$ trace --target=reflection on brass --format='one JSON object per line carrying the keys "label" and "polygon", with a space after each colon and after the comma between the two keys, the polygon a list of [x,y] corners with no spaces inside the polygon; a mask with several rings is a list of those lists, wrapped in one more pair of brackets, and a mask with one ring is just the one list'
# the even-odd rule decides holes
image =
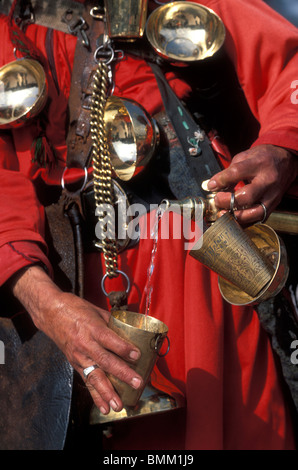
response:
{"label": "reflection on brass", "polygon": [[107,26],[107,35],[111,38],[134,40],[143,36],[147,17],[147,8],[148,0],[104,0]]}
{"label": "reflection on brass", "polygon": [[159,140],[159,130],[156,123],[141,106],[132,100],[112,96],[107,99],[104,117],[112,166],[117,176],[122,180],[127,181],[142,171],[153,155],[156,146]]}
{"label": "reflection on brass", "polygon": [[139,348],[141,352],[141,357],[136,363],[130,366],[143,378],[144,386],[136,390],[127,384],[121,381],[115,377],[109,374],[108,377],[122,400],[124,406],[135,406],[137,403],[149,379],[159,353],[161,347],[164,340],[167,336],[168,329],[166,325],[157,319],[147,315],[133,312],[118,310],[120,311],[113,311],[110,318],[108,326],[122,338],[130,342]]}
{"label": "reflection on brass", "polygon": [[205,231],[203,238],[203,243],[200,239],[190,252],[191,257],[192,256],[224,278],[228,280],[252,297],[257,296],[262,289],[270,282],[274,273],[274,269],[272,265],[264,255],[259,250],[247,234],[240,226],[231,214],[227,212]]}
{"label": "reflection on brass", "polygon": [[145,388],[136,406],[132,407],[124,407],[119,413],[112,410],[106,415],[101,414],[98,408],[95,406],[91,409],[90,418],[90,424],[92,425],[110,423],[114,421],[125,420],[130,418],[134,418],[154,413],[168,412],[185,406],[185,400],[183,396],[175,393],[175,397],[163,391],[158,390],[149,383]]}
{"label": "reflection on brass", "polygon": [[182,1],[176,1],[162,6],[153,11],[147,20],[146,33],[147,37],[152,46],[159,55],[163,58],[175,62],[193,62],[202,60],[212,56],[220,49],[224,42],[225,38],[225,28],[221,19],[211,10],[201,5],[192,2]]}
{"label": "reflection on brass", "polygon": [[3,66],[0,70],[0,128],[5,129],[19,127],[27,122],[27,120],[36,116],[41,111],[45,104],[47,99],[47,84],[45,74],[43,68],[40,63],[35,60],[29,59],[20,59]]}
{"label": "reflection on brass", "polygon": [[269,217],[266,222],[266,225],[268,225],[276,231],[278,232],[296,235],[298,234],[298,213],[277,211],[274,211]]}
{"label": "reflection on brass", "polygon": [[203,217],[205,209],[205,202],[203,198],[199,197],[187,197],[180,200],[173,200],[165,199],[161,201],[160,206],[164,208],[166,212],[169,209],[173,212],[180,214],[182,213],[183,217],[189,220],[199,220]]}
{"label": "reflection on brass", "polygon": [[245,229],[245,232],[251,240],[257,247],[263,257],[265,257],[272,266],[273,272],[269,283],[255,296],[248,294],[228,281],[220,277],[219,278],[219,286],[221,294],[226,301],[234,305],[254,305],[273,297],[277,295],[285,285],[289,272],[286,249],[283,242],[271,227],[261,224],[257,224]]}

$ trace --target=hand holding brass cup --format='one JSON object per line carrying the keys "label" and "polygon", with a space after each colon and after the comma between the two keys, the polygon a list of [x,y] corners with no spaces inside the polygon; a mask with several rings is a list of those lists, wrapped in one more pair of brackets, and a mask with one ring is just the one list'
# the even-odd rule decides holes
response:
{"label": "hand holding brass cup", "polygon": [[[283,242],[278,236],[273,229],[266,225],[259,223],[245,229],[244,230],[236,220],[234,214],[234,196],[231,197],[230,211],[221,216],[219,211],[214,202],[215,192],[208,192],[207,185],[208,181],[204,181],[201,188],[206,192],[206,197],[190,197],[180,201],[176,201],[176,205],[188,205],[194,214],[196,206],[202,207],[204,217],[207,227],[203,235],[190,251],[190,255],[219,275],[219,288],[224,299],[231,304],[238,305],[257,304],[278,294],[284,286],[289,272],[286,250]],[[166,201],[170,206],[171,201]]]}
{"label": "hand holding brass cup", "polygon": [[[200,239],[189,254],[219,275],[219,286],[221,294],[227,302],[236,305],[256,304],[278,294],[285,284],[289,271],[285,247],[282,241],[271,228],[263,224],[257,224],[244,229],[239,225],[234,216],[234,198],[231,198],[231,210],[218,218],[215,210],[209,217],[210,226],[203,235],[203,243]],[[214,206],[208,203],[207,208]],[[208,196],[212,199],[212,194]]]}
{"label": "hand holding brass cup", "polygon": [[141,356],[135,365],[129,364],[143,379],[143,387],[137,390],[113,376],[109,375],[110,380],[123,402],[124,406],[135,406],[139,399],[150,377],[152,371],[157,359],[164,340],[167,336],[168,328],[164,323],[150,316],[133,312],[119,310],[112,312],[108,326],[122,338],[130,342],[139,348],[141,352]]}

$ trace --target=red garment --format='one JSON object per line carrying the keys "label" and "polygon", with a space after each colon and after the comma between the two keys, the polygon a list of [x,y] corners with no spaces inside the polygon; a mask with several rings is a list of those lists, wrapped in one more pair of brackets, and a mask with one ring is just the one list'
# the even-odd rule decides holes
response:
{"label": "red garment", "polygon": [[[171,344],[170,353],[157,364],[161,372],[185,394],[187,401],[186,417],[181,413],[125,423],[124,432],[119,429],[106,446],[121,449],[280,449],[293,448],[292,428],[269,340],[259,323],[256,312],[250,307],[239,308],[227,305],[219,294],[216,275],[203,267],[184,250],[184,240],[159,240],[153,276],[154,284],[150,314],[159,318],[168,325]],[[39,131],[36,121],[24,128],[0,134],[1,186],[3,195],[0,201],[0,280],[1,284],[21,268],[38,260],[50,267],[43,238],[43,210],[37,199],[32,182],[41,177],[49,184],[59,184],[65,163],[66,153],[64,126],[76,38],[54,31],[54,56],[58,81],[57,89],[52,71],[48,67],[50,105],[48,111],[47,139],[55,148],[58,160],[56,166],[41,168],[36,162],[32,163],[31,147]],[[217,12],[224,21],[227,31],[226,48],[236,67],[239,79],[251,108],[261,125],[260,136],[253,145],[268,143],[298,150],[297,107],[291,102],[292,84],[297,68],[297,58],[292,55],[298,40],[297,30],[259,0],[246,1],[242,0],[199,1]],[[117,65],[115,95],[130,97],[141,103],[152,114],[161,109],[161,99],[151,69],[141,60],[126,57]],[[145,309],[145,287],[153,240],[141,240],[137,247],[124,252],[119,258],[119,267],[129,275],[132,285],[129,295],[130,309],[141,312]],[[99,256],[91,255],[86,258],[87,298],[102,306],[107,302],[100,291],[101,262]],[[26,34],[39,48],[46,59],[45,39],[48,29],[31,24]],[[188,86],[171,73],[167,79],[180,97],[185,97],[189,92]],[[11,44],[3,39],[0,54],[0,66],[14,59]],[[1,21],[2,38],[7,34],[6,25]],[[108,280],[105,289],[110,290],[111,286]]]}

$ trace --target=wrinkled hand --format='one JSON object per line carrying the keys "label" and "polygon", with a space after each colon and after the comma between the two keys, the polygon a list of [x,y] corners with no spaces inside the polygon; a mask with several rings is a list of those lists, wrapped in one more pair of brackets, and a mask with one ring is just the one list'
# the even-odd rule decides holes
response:
{"label": "wrinkled hand", "polygon": [[123,405],[119,397],[105,373],[110,373],[137,389],[141,384],[142,379],[135,371],[126,364],[125,360],[132,363],[139,358],[140,351],[132,345],[122,339],[107,326],[110,314],[107,312],[72,294],[62,292],[39,266],[32,266],[14,280],[12,288],[14,295],[19,299],[31,316],[36,326],[52,339],[66,356],[70,363],[80,374],[84,381],[83,371],[86,367],[96,364],[100,367],[93,371],[88,377],[86,384],[97,407],[105,414],[109,412],[110,407],[116,411],[120,411]]}
{"label": "wrinkled hand", "polygon": [[215,202],[218,207],[226,210],[230,210],[231,192],[222,192],[220,191],[227,188],[232,191],[235,186],[242,181],[246,184],[235,191],[235,206],[238,210],[235,213],[238,221],[243,224],[248,224],[263,220],[264,214],[264,209],[260,203],[264,204],[267,210],[267,217],[271,213],[280,202],[283,196],[298,175],[298,156],[283,148],[271,145],[260,145],[240,153],[234,157],[230,166],[226,169],[216,174],[209,182],[208,189],[210,190],[219,191],[215,198]]}

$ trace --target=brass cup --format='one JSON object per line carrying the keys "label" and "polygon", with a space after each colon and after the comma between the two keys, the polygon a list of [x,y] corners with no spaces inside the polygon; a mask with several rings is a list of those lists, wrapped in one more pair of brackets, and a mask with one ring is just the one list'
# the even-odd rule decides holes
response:
{"label": "brass cup", "polygon": [[152,119],[143,107],[132,100],[111,96],[107,100],[104,117],[108,143],[112,166],[115,173],[121,180],[127,181],[142,171],[153,156],[160,135],[158,127],[154,119]]}
{"label": "brass cup", "polygon": [[3,66],[0,70],[0,129],[6,129],[19,127],[23,125],[30,119],[38,115],[44,106],[47,100],[47,83],[45,73],[42,66],[38,61],[30,59],[19,59]]}
{"label": "brass cup", "polygon": [[228,212],[221,217],[211,226],[207,229],[203,236],[203,243],[200,239],[190,252],[190,255],[198,260],[242,291],[252,297],[256,297],[266,285],[270,283],[274,274],[274,268],[266,256],[258,248],[246,231],[243,230],[231,214]]}
{"label": "brass cup", "polygon": [[148,0],[104,0],[106,16],[107,33],[110,38],[115,38],[127,40],[134,40],[142,37],[144,33],[147,16],[147,8]]}
{"label": "brass cup", "polygon": [[177,1],[161,6],[152,12],[148,19],[146,27],[146,35],[149,42],[157,53],[161,58],[175,62],[189,63],[200,61],[212,56],[220,49],[224,42],[225,38],[225,28],[221,19],[210,9],[206,7],[192,2],[182,1]]}
{"label": "brass cup", "polygon": [[136,405],[144,389],[150,378],[151,373],[158,357],[160,349],[164,340],[167,336],[168,328],[164,323],[150,316],[133,312],[120,310],[112,312],[108,326],[122,338],[130,342],[139,348],[141,352],[141,356],[135,365],[129,364],[143,379],[144,385],[141,389],[135,390],[130,386],[111,375],[108,376],[110,380],[123,402],[124,406],[129,406],[131,407]]}
{"label": "brass cup", "polygon": [[287,259],[287,254],[285,246],[282,240],[270,226],[262,224],[257,224],[245,229],[245,232],[258,249],[273,267],[273,274],[269,282],[256,296],[252,296],[243,291],[226,280],[222,278],[219,278],[219,289],[224,299],[229,303],[236,305],[253,305],[269,299],[275,296],[281,291],[285,284],[289,273],[289,269]]}

